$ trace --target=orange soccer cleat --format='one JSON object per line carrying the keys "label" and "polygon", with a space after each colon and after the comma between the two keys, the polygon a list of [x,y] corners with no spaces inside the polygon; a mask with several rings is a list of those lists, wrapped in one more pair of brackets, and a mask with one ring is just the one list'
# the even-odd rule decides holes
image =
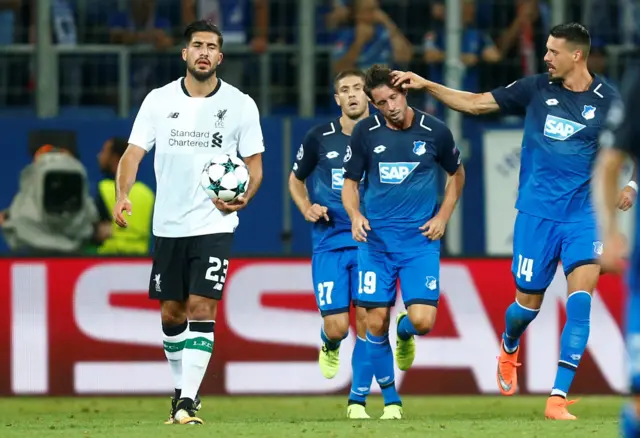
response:
{"label": "orange soccer cleat", "polygon": [[547,401],[546,405],[545,414],[545,419],[556,420],[576,420],[577,417],[569,413],[566,407],[577,402],[574,400],[570,401],[560,396],[550,396]]}
{"label": "orange soccer cleat", "polygon": [[502,395],[509,396],[514,394],[517,389],[517,369],[521,364],[517,362],[519,347],[514,353],[507,353],[504,348],[504,341],[501,341],[500,354],[498,358],[497,375],[497,379],[498,387]]}

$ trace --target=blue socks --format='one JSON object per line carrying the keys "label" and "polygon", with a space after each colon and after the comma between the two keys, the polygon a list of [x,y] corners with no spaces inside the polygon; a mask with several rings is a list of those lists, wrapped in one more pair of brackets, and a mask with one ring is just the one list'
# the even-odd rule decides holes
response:
{"label": "blue socks", "polygon": [[392,350],[389,341],[388,334],[381,336],[376,336],[367,331],[367,337],[366,344],[368,353],[376,379],[381,388],[385,405],[396,404],[401,405],[401,399],[395,388],[394,362]]}
{"label": "blue socks", "polygon": [[355,403],[365,405],[367,395],[369,394],[374,374],[373,367],[369,359],[366,340],[356,336],[356,342],[352,357],[352,370],[353,374],[352,383],[349,399],[349,404]]}
{"label": "blue socks", "polygon": [[402,340],[406,340],[410,339],[413,335],[420,335],[412,324],[408,316],[409,315],[405,315],[400,321],[397,328],[397,336]]}
{"label": "blue socks", "polygon": [[347,333],[343,338],[339,340],[333,340],[329,339],[325,333],[324,328],[322,325],[321,330],[321,334],[320,332],[321,339],[326,346],[328,350],[335,350],[339,348],[341,343],[342,339],[347,336],[348,332]]}
{"label": "blue socks", "polygon": [[539,312],[540,311],[531,309],[521,306],[516,300],[508,308],[505,315],[506,324],[505,327],[505,331],[502,336],[504,343],[504,348],[507,353],[513,353],[519,347],[520,338],[529,324],[535,319]]}
{"label": "blue socks", "polygon": [[625,404],[622,411],[620,421],[620,427],[621,437],[626,438],[636,438],[640,437],[640,423],[639,423],[635,408],[635,403],[632,401]]}
{"label": "blue socks", "polygon": [[561,335],[560,344],[560,356],[558,366],[558,370],[551,395],[566,397],[576,372],[577,368],[586,348],[590,330],[590,321],[591,299],[590,294],[584,291],[576,291],[567,298],[566,309],[567,320]]}
{"label": "blue socks", "polygon": [[629,367],[631,371],[630,379],[631,389],[631,393],[635,395],[640,395],[640,367],[636,365],[640,363],[640,341],[637,340],[640,338],[640,293],[630,290],[627,297],[626,324],[626,333],[625,340],[631,366]]}

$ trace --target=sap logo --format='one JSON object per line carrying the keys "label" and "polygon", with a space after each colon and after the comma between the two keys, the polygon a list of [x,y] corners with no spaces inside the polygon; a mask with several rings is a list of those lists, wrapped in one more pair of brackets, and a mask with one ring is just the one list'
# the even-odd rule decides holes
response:
{"label": "sap logo", "polygon": [[340,168],[338,169],[334,168],[333,170],[332,168],[332,189],[335,190],[342,190],[344,183],[344,174],[345,170],[344,168]]}
{"label": "sap logo", "polygon": [[547,115],[544,128],[544,135],[555,140],[563,141],[569,138],[586,127],[587,126],[566,119],[550,115]]}
{"label": "sap logo", "polygon": [[414,162],[405,162],[387,163],[381,162],[379,165],[380,182],[388,184],[399,184],[403,182],[420,163]]}
{"label": "sap logo", "polygon": [[[346,170],[343,168],[339,168],[341,169],[332,169],[332,189],[340,191],[343,188],[344,184],[344,174]],[[364,173],[360,181],[361,183],[364,181],[365,175]]]}

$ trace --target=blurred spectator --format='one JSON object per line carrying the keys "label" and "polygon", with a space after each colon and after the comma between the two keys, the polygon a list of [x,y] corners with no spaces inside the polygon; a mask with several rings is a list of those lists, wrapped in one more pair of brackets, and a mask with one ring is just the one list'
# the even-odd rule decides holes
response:
{"label": "blurred spectator", "polygon": [[15,41],[16,25],[18,21],[18,16],[21,6],[21,0],[0,0],[0,45],[6,45],[11,44]]}
{"label": "blurred spectator", "polygon": [[[496,5],[494,1],[492,26],[499,30],[494,38],[504,60],[500,65],[500,69],[494,69],[493,79],[498,83],[491,84],[488,88],[501,84],[505,84],[522,77],[546,71],[543,59],[546,51],[546,42],[548,38],[550,14],[548,6],[543,0],[516,0]],[[486,0],[482,3],[488,4]]]}
{"label": "blurred spectator", "polygon": [[[173,46],[174,42],[171,36],[171,24],[169,20],[156,14],[156,0],[129,0],[127,11],[114,13],[109,19],[110,41],[114,44],[123,44],[132,46],[153,47],[159,50],[165,49]],[[157,87],[164,81],[164,77],[159,73],[163,70],[160,57],[145,55],[132,57],[130,82],[131,92],[131,103],[140,104],[150,89]],[[111,77],[112,81],[118,77]]]}
{"label": "blurred spectator", "polygon": [[139,45],[151,45],[158,49],[164,49],[173,46],[173,40],[171,36],[171,24],[169,20],[156,14],[156,0],[129,0],[129,9],[124,12],[116,12],[109,18],[110,40],[112,44]]}
{"label": "blurred spectator", "polygon": [[98,219],[97,210],[89,195],[86,169],[70,150],[63,146],[46,144],[37,148],[33,154],[33,162],[23,169],[20,175],[19,191],[13,199],[9,208],[0,214],[0,222],[6,242],[13,252],[32,255],[46,253],[72,254],[81,252],[85,246],[92,239]]}
{"label": "blurred spectator", "polygon": [[[461,45],[461,61],[465,68],[462,89],[466,91],[475,92],[480,91],[479,76],[477,66],[480,62],[493,63],[500,61],[501,55],[489,34],[478,29],[476,23],[476,0],[463,0],[462,18],[463,22],[463,31]],[[429,78],[436,82],[444,83],[445,79],[444,67],[446,38],[443,25],[439,29],[426,33],[424,40],[424,60],[429,66]],[[426,111],[440,118],[444,116],[444,106],[427,93],[425,103]],[[441,5],[433,5],[439,9]],[[437,11],[434,16],[438,16]]]}
{"label": "blurred spectator", "polygon": [[[262,53],[267,49],[269,32],[269,4],[267,0],[182,0],[182,7],[183,25],[187,25],[192,22],[199,19],[206,19],[217,25],[223,31],[224,47],[241,47],[248,43],[255,53]],[[220,67],[221,76],[224,81],[243,89],[245,84],[243,80],[248,62],[247,56],[228,53],[224,58]],[[253,29],[251,26],[253,16]]]}
{"label": "blurred spectator", "polygon": [[[53,43],[59,45],[76,46],[79,42],[78,38],[76,13],[71,2],[67,0],[51,0],[51,35]],[[82,94],[82,69],[81,60],[75,55],[61,55],[59,65],[59,82],[61,89],[61,103],[76,106],[80,105]],[[35,44],[37,40],[37,18],[38,0],[31,0],[28,5],[29,17],[29,43]],[[30,89],[35,89],[35,75],[34,71],[35,65],[32,66]]]}
{"label": "blurred spectator", "polygon": [[130,192],[129,198],[135,207],[135,213],[127,219],[129,225],[125,230],[115,224],[112,217],[112,213],[115,203],[115,176],[118,164],[128,145],[127,140],[122,138],[111,138],[106,141],[98,156],[98,162],[104,177],[99,183],[97,196],[95,201],[100,219],[94,237],[94,241],[98,246],[96,251],[100,254],[126,254],[145,255],[149,253],[153,208],[155,197],[153,191],[146,185],[139,181],[135,182]]}
{"label": "blurred spectator", "polygon": [[413,55],[413,47],[400,30],[384,11],[380,9],[377,0],[353,0],[350,10],[351,25],[339,31],[335,44],[333,55],[333,68],[334,72],[351,68],[366,69],[375,64],[385,64],[393,66],[408,63]]}

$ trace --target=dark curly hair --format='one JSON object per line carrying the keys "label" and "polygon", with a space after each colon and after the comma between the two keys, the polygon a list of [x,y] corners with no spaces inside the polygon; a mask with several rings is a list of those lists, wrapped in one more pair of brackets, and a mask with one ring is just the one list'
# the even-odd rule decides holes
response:
{"label": "dark curly hair", "polygon": [[365,85],[364,90],[367,96],[373,101],[373,98],[371,92],[374,89],[385,85],[392,89],[397,88],[393,86],[393,83],[391,75],[392,69],[391,69],[385,65],[375,64],[365,72]]}

